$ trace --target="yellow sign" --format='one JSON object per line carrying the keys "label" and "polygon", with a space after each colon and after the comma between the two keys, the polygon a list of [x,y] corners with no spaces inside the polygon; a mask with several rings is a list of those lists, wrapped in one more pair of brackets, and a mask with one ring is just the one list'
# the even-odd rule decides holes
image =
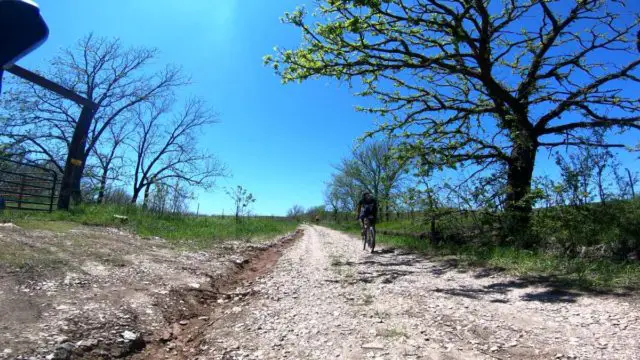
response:
{"label": "yellow sign", "polygon": [[77,166],[81,166],[83,164],[82,160],[76,159],[71,159],[70,161],[72,165]]}

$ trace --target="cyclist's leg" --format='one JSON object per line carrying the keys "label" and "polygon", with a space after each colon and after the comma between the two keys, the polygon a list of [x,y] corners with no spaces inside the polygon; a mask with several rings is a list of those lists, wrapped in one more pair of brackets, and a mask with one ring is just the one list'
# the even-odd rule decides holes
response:
{"label": "cyclist's leg", "polygon": [[366,228],[364,218],[361,217],[359,220],[361,228],[361,237],[363,241],[363,250],[367,249],[366,248],[366,240],[367,242],[366,235]]}
{"label": "cyclist's leg", "polygon": [[371,252],[373,253],[375,248],[376,240],[376,231],[375,227],[376,223],[375,218],[371,218],[370,227],[371,228],[370,233],[370,244]]}

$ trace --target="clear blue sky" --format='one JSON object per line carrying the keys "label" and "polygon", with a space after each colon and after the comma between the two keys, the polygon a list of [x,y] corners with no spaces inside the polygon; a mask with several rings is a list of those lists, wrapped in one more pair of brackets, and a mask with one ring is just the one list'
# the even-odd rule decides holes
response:
{"label": "clear blue sky", "polygon": [[[186,73],[191,74],[194,82],[182,95],[198,95],[204,97],[220,114],[221,122],[202,133],[201,144],[217,155],[232,171],[233,177],[220,180],[215,191],[199,193],[192,209],[199,203],[201,213],[231,213],[232,206],[223,189],[237,185],[243,185],[257,197],[254,213],[266,215],[282,215],[295,203],[306,207],[322,204],[322,191],[335,163],[348,154],[356,138],[374,125],[372,117],[354,111],[355,106],[364,100],[352,96],[348,88],[326,79],[284,86],[270,68],[262,66],[262,57],[272,52],[274,46],[293,48],[300,42],[300,34],[295,28],[281,24],[278,18],[300,5],[313,5],[312,0],[199,0],[179,1],[157,0],[118,0],[100,1],[78,0],[38,0],[51,31],[48,42],[20,63],[28,67],[41,67],[62,47],[69,46],[91,31],[100,36],[119,37],[125,45],[157,47],[162,53],[158,63],[174,63],[182,65]],[[547,153],[540,153],[537,173],[553,171]],[[625,155],[625,162],[630,161],[632,168],[639,169],[635,156]]]}
{"label": "clear blue sky", "polygon": [[311,81],[303,84],[284,86],[270,68],[262,66],[262,56],[272,52],[275,45],[292,47],[299,43],[300,35],[294,28],[280,24],[279,17],[301,4],[301,0],[264,1],[212,0],[169,1],[165,0],[110,0],[105,2],[81,0],[39,0],[39,4],[50,28],[50,37],[44,45],[20,63],[29,67],[39,67],[62,47],[68,46],[91,31],[100,36],[118,37],[127,45],[142,45],[159,48],[162,52],[159,62],[182,64],[186,73],[192,75],[194,83],[185,95],[193,94],[203,96],[220,115],[221,122],[202,134],[201,143],[218,156],[231,170],[233,178],[219,180],[219,186],[212,192],[201,192],[192,208],[200,204],[201,213],[229,213],[232,207],[222,188],[238,185],[245,187],[257,197],[254,213],[282,215],[295,203],[307,207],[321,204],[324,184],[332,170],[331,166],[348,153],[354,140],[373,125],[372,119],[353,110],[360,100],[352,96],[347,88],[327,80]]}

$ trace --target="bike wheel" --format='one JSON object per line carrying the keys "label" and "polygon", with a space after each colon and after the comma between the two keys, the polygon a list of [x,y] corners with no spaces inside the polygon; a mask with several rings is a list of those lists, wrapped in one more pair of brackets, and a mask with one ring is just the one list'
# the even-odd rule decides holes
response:
{"label": "bike wheel", "polygon": [[369,243],[372,254],[373,253],[375,248],[375,231],[373,227],[369,227],[368,232]]}

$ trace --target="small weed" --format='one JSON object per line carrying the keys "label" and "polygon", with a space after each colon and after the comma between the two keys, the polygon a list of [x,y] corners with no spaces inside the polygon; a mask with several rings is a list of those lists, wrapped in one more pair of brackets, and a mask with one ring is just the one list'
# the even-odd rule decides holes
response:
{"label": "small weed", "polygon": [[126,267],[126,266],[131,264],[131,262],[127,260],[120,256],[114,255],[109,255],[99,258],[99,259],[102,263],[115,267]]}
{"label": "small weed", "polygon": [[344,264],[344,263],[341,257],[333,255],[332,254],[330,262],[330,266],[334,267],[338,267]]}
{"label": "small weed", "polygon": [[388,328],[390,329],[385,329],[378,333],[379,336],[386,338],[394,339],[404,337],[404,338],[408,338],[408,337],[407,333],[403,330],[398,328]]}
{"label": "small weed", "polygon": [[374,303],[374,299],[373,295],[367,293],[363,295],[362,305],[367,306],[371,305]]}
{"label": "small weed", "polygon": [[355,277],[355,272],[351,269],[343,269],[341,272],[342,275],[344,279],[350,281],[354,279]]}
{"label": "small weed", "polygon": [[390,317],[389,314],[383,311],[377,309],[373,311],[375,316],[376,317],[380,319],[385,319]]}

